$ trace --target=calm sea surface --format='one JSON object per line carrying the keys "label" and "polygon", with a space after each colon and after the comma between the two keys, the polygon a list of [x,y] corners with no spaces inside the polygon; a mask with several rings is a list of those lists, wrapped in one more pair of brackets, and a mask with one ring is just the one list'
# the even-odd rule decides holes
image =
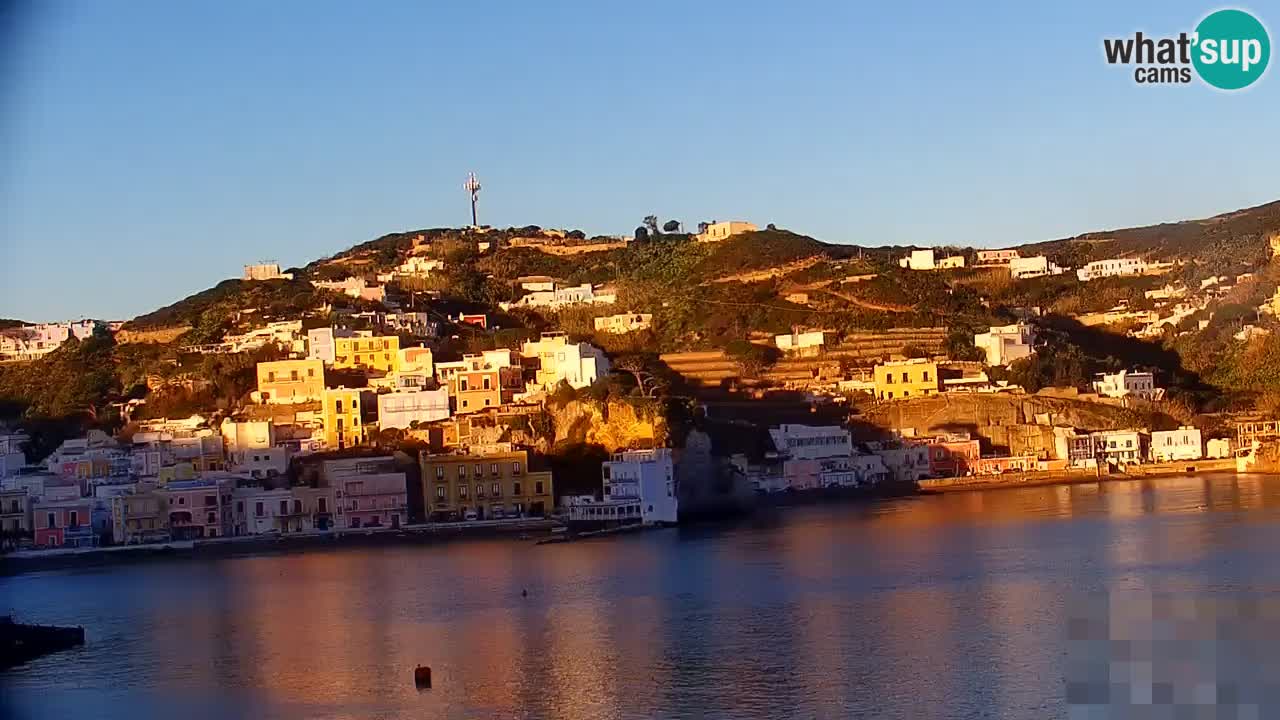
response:
{"label": "calm sea surface", "polygon": [[[85,626],[89,642],[84,648],[47,657],[0,676],[0,716],[11,718],[555,718],[593,720],[598,718],[1065,717],[1066,629],[1074,594],[1141,590],[1185,594],[1280,591],[1280,477],[1219,475],[1088,485],[961,493],[856,505],[786,509],[737,525],[674,529],[611,539],[541,547],[519,541],[474,541],[441,546],[362,549],[39,573],[0,579],[0,608],[29,621]],[[412,684],[413,667],[421,662],[434,668],[435,689],[419,693]]]}

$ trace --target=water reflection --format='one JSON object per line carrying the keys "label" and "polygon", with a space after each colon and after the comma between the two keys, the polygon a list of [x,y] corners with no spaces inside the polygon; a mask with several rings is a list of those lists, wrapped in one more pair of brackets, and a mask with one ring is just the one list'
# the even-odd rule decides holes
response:
{"label": "water reflection", "polygon": [[[1280,584],[1268,551],[1280,538],[1280,478],[1226,475],[950,494],[867,505],[789,509],[737,525],[664,531],[603,541],[540,547],[518,542],[471,542],[431,548],[368,549],[37,574],[0,580],[0,599],[24,619],[86,625],[91,643],[82,650],[43,659],[3,676],[7,717],[226,717],[307,718],[432,717],[628,718],[667,717],[1065,717],[1062,686],[1066,600],[1076,592],[1131,590],[1194,592],[1226,589],[1275,590]],[[410,681],[418,663],[431,664],[436,687],[420,693]]]}

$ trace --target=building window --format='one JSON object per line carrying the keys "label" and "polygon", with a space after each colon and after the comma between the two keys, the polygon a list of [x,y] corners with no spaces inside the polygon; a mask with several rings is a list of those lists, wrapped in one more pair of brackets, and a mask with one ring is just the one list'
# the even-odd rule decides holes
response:
{"label": "building window", "polygon": [[314,377],[315,373],[314,372],[314,368],[308,368],[308,377]]}
{"label": "building window", "polygon": [[217,505],[217,497],[214,495],[205,495],[204,498],[204,505],[207,507],[212,507]]}
{"label": "building window", "polygon": [[243,501],[238,501],[236,504],[236,512],[240,514],[244,513],[244,505]]}
{"label": "building window", "polygon": [[178,501],[179,506],[185,505],[185,500],[186,500],[185,496],[179,496]]}
{"label": "building window", "polygon": [[295,382],[299,379],[297,370],[292,370],[290,374],[290,380]]}
{"label": "building window", "polygon": [[275,375],[274,371],[267,372],[267,380],[269,384],[275,382]]}
{"label": "building window", "polygon": [[265,513],[264,504],[263,502],[255,502],[255,517],[263,517]]}
{"label": "building window", "polygon": [[206,518],[207,524],[211,525],[216,523],[216,517],[215,513],[208,513]]}
{"label": "building window", "polygon": [[467,476],[467,470],[465,464],[459,464],[458,467],[458,477],[461,479],[465,479]]}
{"label": "building window", "polygon": [[493,497],[500,497],[501,493],[501,488],[500,483],[494,481],[491,485],[491,493]]}
{"label": "building window", "polygon": [[317,508],[318,512],[323,513],[327,513],[327,499],[323,497],[317,498]]}
{"label": "building window", "polygon": [[477,479],[483,476],[483,466],[477,463],[474,467],[474,474]]}
{"label": "building window", "polygon": [[[499,473],[499,467],[497,463],[493,463],[490,467],[490,474],[496,477]],[[15,513],[16,511],[16,501],[15,503]]]}
{"label": "building window", "polygon": [[436,498],[439,500],[444,500],[446,496],[446,490],[445,486],[441,485],[436,485]]}
{"label": "building window", "polygon": [[513,482],[513,491],[512,489],[513,495],[518,496],[522,494],[521,482],[515,481],[517,482]]}
{"label": "building window", "polygon": [[475,493],[477,498],[484,498],[485,496],[484,487],[483,483],[477,483]]}
{"label": "building window", "polygon": [[930,380],[928,371],[924,371],[922,374],[922,380],[926,382]]}
{"label": "building window", "polygon": [[459,485],[458,488],[459,497],[462,499],[466,499],[468,495],[468,485]]}
{"label": "building window", "polygon": [[535,484],[535,494],[540,495],[544,494],[544,483],[538,480]]}
{"label": "building window", "polygon": [[484,377],[482,382],[484,391],[491,389],[491,380],[488,376]]}
{"label": "building window", "polygon": [[436,471],[436,479],[443,479],[445,474],[445,469],[443,465],[437,465],[435,469]]}
{"label": "building window", "polygon": [[339,399],[335,401],[335,412],[341,414],[343,411],[343,400]]}
{"label": "building window", "polygon": [[512,474],[517,476],[521,474],[521,463],[518,461],[512,463]]}

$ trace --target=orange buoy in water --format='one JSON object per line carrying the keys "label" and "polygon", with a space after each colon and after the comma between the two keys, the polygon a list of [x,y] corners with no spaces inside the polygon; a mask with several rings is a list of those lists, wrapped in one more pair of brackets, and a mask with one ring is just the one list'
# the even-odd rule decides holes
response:
{"label": "orange buoy in water", "polygon": [[431,669],[427,666],[419,666],[415,669],[414,676],[415,684],[420,688],[431,688],[432,684]]}

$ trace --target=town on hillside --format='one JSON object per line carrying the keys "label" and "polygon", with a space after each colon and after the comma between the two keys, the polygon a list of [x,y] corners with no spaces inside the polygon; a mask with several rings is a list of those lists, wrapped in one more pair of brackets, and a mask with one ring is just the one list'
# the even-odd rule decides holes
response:
{"label": "town on hillside", "polygon": [[1203,468],[1251,468],[1280,434],[1280,223],[1276,204],[1232,214],[1224,223],[1139,228],[1008,249],[836,245],[746,221],[710,221],[686,232],[682,222],[648,216],[632,236],[588,236],[580,230],[470,226],[395,233],[296,269],[273,262],[246,264],[242,276],[130,321],[3,322],[0,338],[0,525],[5,550],[40,554],[73,548],[231,542],[239,538],[366,535],[445,527],[594,530],[673,524],[696,517],[745,513],[767,503],[828,502],[977,484],[1050,481]]}

